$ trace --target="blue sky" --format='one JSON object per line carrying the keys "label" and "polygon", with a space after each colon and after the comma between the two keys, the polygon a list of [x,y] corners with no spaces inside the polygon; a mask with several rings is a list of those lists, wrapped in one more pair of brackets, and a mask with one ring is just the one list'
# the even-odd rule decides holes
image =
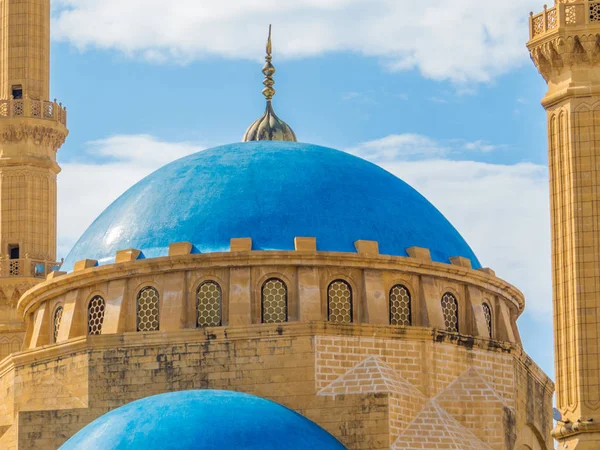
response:
{"label": "blue sky", "polygon": [[404,0],[296,0],[288,2],[233,0],[217,6],[207,0],[173,0],[169,5],[157,0],[55,0],[54,7],[52,58],[52,95],[68,106],[70,135],[58,157],[63,169],[59,182],[59,254],[63,257],[82,232],[107,205],[132,184],[167,162],[203,148],[237,141],[264,109],[261,68],[268,22],[274,24],[274,63],[277,69],[275,111],[295,129],[300,140],[346,150],[371,160],[405,179],[433,202],[463,234],[483,262],[526,293],[529,308],[519,322],[526,349],[548,374],[553,374],[546,129],[544,112],[539,103],[546,86],[529,60],[526,49],[528,9],[541,9],[542,2],[513,0],[483,7],[479,0],[417,2]]}

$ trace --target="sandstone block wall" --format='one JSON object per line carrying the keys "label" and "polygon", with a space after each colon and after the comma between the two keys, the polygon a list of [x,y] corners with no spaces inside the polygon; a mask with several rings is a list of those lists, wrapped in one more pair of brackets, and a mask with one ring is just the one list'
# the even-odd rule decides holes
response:
{"label": "sandstone block wall", "polygon": [[0,373],[0,413],[0,447],[10,449],[55,449],[78,430],[98,416],[121,405],[153,394],[186,389],[226,389],[242,391],[268,398],[296,410],[334,434],[350,449],[398,449],[402,448],[519,449],[520,439],[530,439],[531,429],[535,430],[536,448],[551,449],[550,429],[552,382],[540,377],[539,369],[525,364],[526,359],[519,349],[511,346],[490,348],[482,342],[458,342],[449,335],[421,328],[391,332],[388,327],[361,325],[342,326],[316,322],[309,324],[257,325],[242,329],[215,329],[149,333],[130,333],[74,339],[64,343],[15,355],[4,361]]}

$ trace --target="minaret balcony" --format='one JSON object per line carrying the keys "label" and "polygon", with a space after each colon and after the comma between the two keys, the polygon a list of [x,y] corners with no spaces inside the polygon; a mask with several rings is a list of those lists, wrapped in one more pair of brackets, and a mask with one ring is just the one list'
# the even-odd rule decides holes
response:
{"label": "minaret balcony", "polygon": [[600,32],[600,1],[592,0],[577,0],[573,1],[561,0],[557,0],[555,6],[551,8],[544,6],[544,10],[538,14],[530,13],[530,40],[534,40],[554,34],[560,29],[582,28],[597,25]]}
{"label": "minaret balcony", "polygon": [[36,278],[45,279],[49,273],[57,269],[60,265],[60,263],[51,263],[41,260],[29,258],[22,258],[18,259],[0,259],[0,278],[12,277],[31,278]]}
{"label": "minaret balcony", "polygon": [[30,99],[26,97],[22,99],[16,99],[12,98],[7,100],[0,100],[0,120],[14,118],[33,118],[51,121],[59,123],[66,127],[67,125],[67,109],[55,100],[53,102]]}

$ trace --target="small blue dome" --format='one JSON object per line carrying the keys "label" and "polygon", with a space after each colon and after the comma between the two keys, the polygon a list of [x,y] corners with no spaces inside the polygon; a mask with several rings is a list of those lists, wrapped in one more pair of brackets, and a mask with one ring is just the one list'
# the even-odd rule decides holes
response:
{"label": "small blue dome", "polygon": [[325,430],[296,412],[268,400],[237,392],[204,390],[200,391],[184,391],[153,396],[125,405],[102,416],[81,430],[65,443],[59,450],[152,450],[156,449],[199,450],[282,450],[304,450],[308,449],[331,450],[345,450],[344,446]]}
{"label": "small blue dome", "polygon": [[294,237],[316,237],[318,251],[355,252],[354,242],[360,240],[378,240],[381,254],[407,256],[406,249],[414,246],[429,248],[434,261],[448,263],[450,257],[461,256],[470,259],[474,268],[480,268],[480,264],[470,247],[441,213],[420,194],[401,180],[378,166],[344,152],[309,144],[261,141],[226,145],[197,153],[169,164],[137,183],[104,211],[82,236],[65,260],[62,270],[71,271],[75,262],[84,259],[96,259],[101,264],[113,263],[117,250],[132,248],[140,249],[146,258],[167,256],[169,244],[176,242],[192,242],[195,253],[228,252],[231,238],[253,238],[253,250],[294,250]]}

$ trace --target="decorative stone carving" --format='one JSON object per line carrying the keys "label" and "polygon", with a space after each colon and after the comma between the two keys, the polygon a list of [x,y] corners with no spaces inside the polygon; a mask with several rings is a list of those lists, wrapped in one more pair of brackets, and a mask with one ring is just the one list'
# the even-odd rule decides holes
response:
{"label": "decorative stone carving", "polygon": [[36,143],[34,144],[50,147],[55,151],[62,146],[68,134],[68,130],[58,130],[53,127],[25,125],[9,125],[0,129],[0,143],[19,142],[27,139],[31,139]]}
{"label": "decorative stone carving", "polygon": [[15,308],[21,295],[37,283],[22,283],[4,284],[0,285],[0,304],[4,303],[11,307]]}
{"label": "decorative stone carving", "polygon": [[548,81],[552,78],[560,75],[565,70],[583,69],[595,66],[600,62],[600,34],[580,34],[582,35],[559,36],[553,39],[539,44],[530,48],[530,54],[532,60],[545,80]]}

